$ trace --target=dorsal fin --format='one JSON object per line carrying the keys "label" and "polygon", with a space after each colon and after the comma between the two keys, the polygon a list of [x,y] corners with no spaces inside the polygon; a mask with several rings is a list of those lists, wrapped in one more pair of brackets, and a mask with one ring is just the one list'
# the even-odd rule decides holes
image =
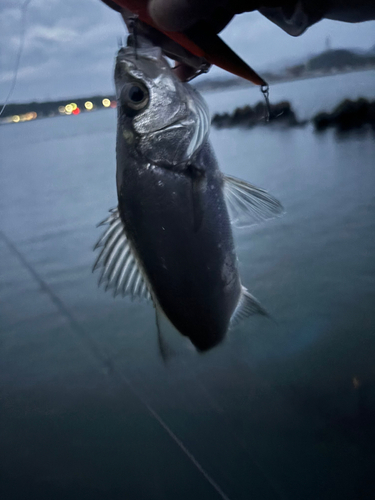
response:
{"label": "dorsal fin", "polygon": [[126,236],[124,226],[117,208],[110,210],[110,216],[98,225],[108,225],[108,227],[95,246],[94,250],[100,247],[103,247],[99,254],[93,267],[93,271],[100,268],[101,272],[99,280],[99,285],[104,284],[107,291],[110,288],[114,290],[114,296],[120,293],[124,296],[129,294],[132,298],[136,297],[150,299],[151,297],[147,280],[143,273],[133,250]]}

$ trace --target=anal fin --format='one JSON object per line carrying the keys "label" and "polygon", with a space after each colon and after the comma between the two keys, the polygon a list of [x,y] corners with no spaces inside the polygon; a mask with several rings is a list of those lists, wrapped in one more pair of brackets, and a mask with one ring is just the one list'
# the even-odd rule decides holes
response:
{"label": "anal fin", "polygon": [[171,322],[164,312],[159,304],[154,299],[154,304],[156,317],[157,337],[158,346],[160,355],[164,363],[167,364],[171,359],[186,355],[189,352],[196,352],[196,349],[191,342],[189,338],[182,335]]}
{"label": "anal fin", "polygon": [[170,359],[174,354],[174,352],[171,348],[168,343],[165,339],[163,334],[161,322],[162,322],[162,312],[156,304],[155,307],[155,312],[157,332],[157,336],[159,352],[162,359],[166,365]]}

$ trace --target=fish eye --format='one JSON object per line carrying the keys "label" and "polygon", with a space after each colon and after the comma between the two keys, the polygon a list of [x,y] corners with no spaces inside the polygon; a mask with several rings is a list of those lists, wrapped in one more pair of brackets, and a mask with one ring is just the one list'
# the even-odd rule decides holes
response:
{"label": "fish eye", "polygon": [[132,82],[125,85],[121,92],[121,103],[124,107],[134,111],[138,111],[146,107],[148,103],[149,99],[149,94],[147,89],[142,83],[138,82]]}

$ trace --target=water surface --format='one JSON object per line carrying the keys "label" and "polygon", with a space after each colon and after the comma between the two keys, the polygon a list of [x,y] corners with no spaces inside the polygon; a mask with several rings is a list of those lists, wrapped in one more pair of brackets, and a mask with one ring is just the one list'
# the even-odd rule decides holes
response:
{"label": "water surface", "polygon": [[[223,171],[262,186],[282,201],[287,212],[284,217],[235,233],[243,282],[270,312],[275,321],[252,317],[231,333],[223,344],[202,356],[179,343],[180,353],[165,367],[158,353],[153,306],[113,297],[97,287],[97,278],[90,270],[94,258],[92,247],[101,232],[94,227],[116,203],[115,182],[115,112],[111,110],[0,127],[0,251],[0,492],[3,499],[211,499],[252,500],[285,499],[366,499],[374,497],[375,391],[375,259],[375,136],[368,132],[338,135],[333,131],[317,135],[310,126],[294,129],[269,128],[212,130],[211,140]],[[374,71],[277,85],[270,94],[274,101],[288,98],[301,119],[333,107],[345,97],[375,97],[375,75]],[[212,112],[225,111],[260,100],[256,88],[206,94]]]}

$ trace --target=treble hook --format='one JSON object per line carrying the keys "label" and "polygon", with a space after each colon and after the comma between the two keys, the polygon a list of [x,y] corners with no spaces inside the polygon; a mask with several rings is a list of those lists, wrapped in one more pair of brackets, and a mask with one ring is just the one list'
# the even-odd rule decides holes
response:
{"label": "treble hook", "polygon": [[270,103],[269,98],[269,85],[267,84],[261,86],[261,91],[265,99],[266,105],[266,111],[265,118],[265,122],[268,123],[270,119],[271,111]]}

